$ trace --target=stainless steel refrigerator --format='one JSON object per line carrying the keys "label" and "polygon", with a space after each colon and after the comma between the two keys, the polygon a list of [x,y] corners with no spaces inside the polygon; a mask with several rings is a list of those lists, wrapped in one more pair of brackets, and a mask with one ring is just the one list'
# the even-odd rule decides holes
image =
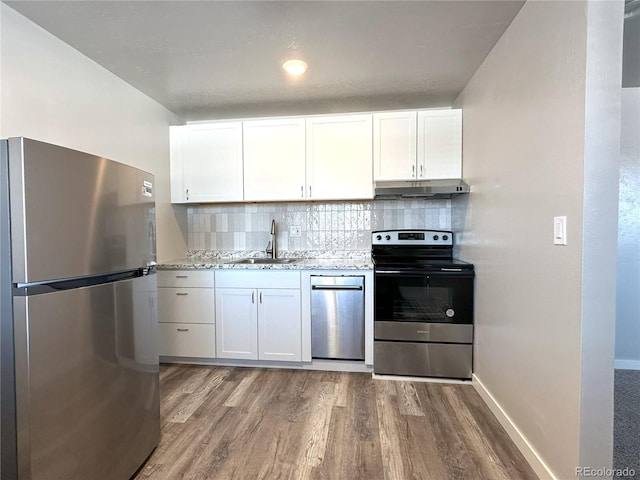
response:
{"label": "stainless steel refrigerator", "polygon": [[160,436],[158,378],[159,369],[156,342],[155,209],[153,175],[104,158],[24,138],[1,139],[0,230],[0,289],[1,421],[0,425],[1,477],[7,480],[128,480],[156,447]]}

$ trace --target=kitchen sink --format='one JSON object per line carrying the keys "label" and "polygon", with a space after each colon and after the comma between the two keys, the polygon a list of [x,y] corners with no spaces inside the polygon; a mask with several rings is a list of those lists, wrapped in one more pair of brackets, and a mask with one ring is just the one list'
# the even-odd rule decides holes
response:
{"label": "kitchen sink", "polygon": [[291,264],[303,260],[299,258],[248,258],[226,262],[228,264]]}

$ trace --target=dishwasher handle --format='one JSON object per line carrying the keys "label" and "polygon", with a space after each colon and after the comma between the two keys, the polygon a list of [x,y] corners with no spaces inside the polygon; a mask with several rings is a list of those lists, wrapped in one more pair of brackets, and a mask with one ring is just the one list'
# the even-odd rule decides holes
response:
{"label": "dishwasher handle", "polygon": [[362,285],[312,285],[312,290],[356,290],[360,291],[364,289]]}

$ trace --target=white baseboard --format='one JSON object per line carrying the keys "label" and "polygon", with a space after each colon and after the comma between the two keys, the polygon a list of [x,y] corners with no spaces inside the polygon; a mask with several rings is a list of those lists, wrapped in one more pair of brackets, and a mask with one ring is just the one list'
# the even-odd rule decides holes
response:
{"label": "white baseboard", "polygon": [[634,370],[640,370],[640,360],[620,359],[615,359],[614,366],[615,369]]}
{"label": "white baseboard", "polygon": [[498,420],[535,472],[541,480],[557,480],[557,478],[545,463],[524,435],[513,422],[500,405],[478,378],[474,374],[472,379],[473,385],[478,393]]}

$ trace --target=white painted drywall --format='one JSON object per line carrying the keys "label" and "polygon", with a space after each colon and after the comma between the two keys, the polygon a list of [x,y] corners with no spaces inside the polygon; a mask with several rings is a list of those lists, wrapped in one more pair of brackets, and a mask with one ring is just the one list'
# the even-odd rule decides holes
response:
{"label": "white painted drywall", "polygon": [[[461,231],[457,256],[476,265],[476,302],[475,375],[525,439],[540,477],[575,478],[575,468],[586,461],[605,462],[583,466],[604,467],[611,466],[612,403],[612,371],[605,374],[598,367],[592,376],[582,368],[586,355],[597,355],[596,361],[612,365],[615,285],[615,250],[610,241],[615,228],[617,184],[603,169],[617,170],[617,155],[607,156],[618,144],[608,135],[616,128],[619,104],[602,111],[603,102],[610,101],[610,87],[593,69],[611,69],[611,81],[621,83],[622,2],[573,2],[527,2],[455,103],[464,109],[464,179],[473,186],[469,196],[453,203],[453,226]],[[568,246],[553,246],[553,216],[568,216]],[[600,27],[611,28],[614,36],[618,35],[618,51],[609,39],[600,39]],[[591,442],[581,434],[596,424],[604,427]],[[609,330],[601,345],[593,344],[593,334]],[[600,412],[601,421],[592,418],[594,406],[611,408]],[[599,267],[604,281],[586,277]],[[595,124],[613,121],[613,125],[594,132]],[[602,314],[600,326],[593,326],[595,312]],[[592,454],[595,443],[604,449],[599,455]],[[596,15],[602,15],[601,26],[593,25]],[[599,250],[604,240],[608,240],[608,251]],[[587,310],[600,303],[593,313]],[[584,212],[586,205],[595,211]]]}
{"label": "white painted drywall", "polygon": [[616,367],[621,368],[631,368],[640,369],[640,88],[622,88],[621,156],[619,206],[618,253],[616,342]]}
{"label": "white painted drywall", "polygon": [[615,343],[616,289],[617,251],[615,238],[618,227],[618,190],[619,184],[621,100],[624,5],[622,1],[614,2],[590,1],[587,5],[587,31],[586,60],[584,185],[583,202],[582,257],[581,345],[580,414],[580,454],[578,467],[611,468],[613,459],[613,398]]}
{"label": "white painted drywall", "polygon": [[23,136],[76,149],[116,160],[148,171],[156,175],[157,247],[159,261],[183,257],[186,250],[186,207],[170,205],[169,168],[169,139],[168,128],[175,116],[171,112],[4,4],[0,8],[0,49],[0,138]]}

